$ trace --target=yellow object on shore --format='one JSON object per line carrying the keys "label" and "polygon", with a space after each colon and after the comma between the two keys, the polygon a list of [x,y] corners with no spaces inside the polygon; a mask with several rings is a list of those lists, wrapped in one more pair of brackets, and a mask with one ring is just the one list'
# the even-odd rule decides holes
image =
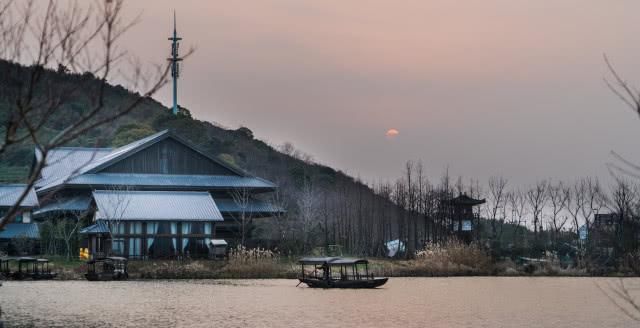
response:
{"label": "yellow object on shore", "polygon": [[88,260],[90,255],[89,256],[89,252],[88,248],[80,248],[80,259],[83,260]]}

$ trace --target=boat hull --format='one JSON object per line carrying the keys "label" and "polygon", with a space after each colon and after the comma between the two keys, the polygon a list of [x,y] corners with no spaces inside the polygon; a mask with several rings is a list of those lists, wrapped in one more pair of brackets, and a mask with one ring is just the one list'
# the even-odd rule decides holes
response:
{"label": "boat hull", "polygon": [[379,278],[368,279],[360,280],[325,280],[309,278],[300,278],[299,281],[306,284],[309,288],[334,288],[357,289],[366,289],[375,288],[379,287],[383,285],[388,281],[388,277],[381,277]]}
{"label": "boat hull", "polygon": [[87,273],[86,275],[85,273],[85,278],[89,281],[108,281],[123,280],[127,280],[129,275],[125,274],[115,274],[101,273],[103,274],[97,273]]}

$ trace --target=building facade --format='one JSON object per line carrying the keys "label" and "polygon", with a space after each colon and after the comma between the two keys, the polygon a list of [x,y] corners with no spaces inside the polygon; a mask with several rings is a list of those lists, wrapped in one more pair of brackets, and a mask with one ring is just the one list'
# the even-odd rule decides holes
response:
{"label": "building facade", "polygon": [[35,189],[42,205],[33,215],[38,220],[54,220],[58,218],[71,217],[91,223],[79,231],[85,237],[90,256],[119,255],[131,258],[159,258],[204,257],[210,255],[212,245],[219,245],[225,240],[237,238],[237,219],[240,215],[254,218],[271,216],[282,210],[261,199],[266,194],[275,191],[276,187],[273,183],[245,172],[199,150],[193,144],[166,130],[118,148],[84,148],[66,147],[55,149],[47,156],[45,167]]}
{"label": "building facade", "polygon": [[[32,221],[32,216],[34,211],[38,206],[38,200],[36,194],[33,189],[30,189],[20,204],[18,211],[11,220],[0,233],[0,251],[12,255],[21,255],[27,253],[37,252],[40,235],[38,225]],[[20,184],[8,184],[6,185],[0,185],[0,218],[4,218],[9,211],[17,202],[26,189],[26,185]]]}

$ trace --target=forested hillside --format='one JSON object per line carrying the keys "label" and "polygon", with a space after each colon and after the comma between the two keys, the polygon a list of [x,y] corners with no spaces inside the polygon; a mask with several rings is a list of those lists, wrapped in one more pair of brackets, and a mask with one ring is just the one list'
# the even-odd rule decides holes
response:
{"label": "forested hillside", "polygon": [[[161,130],[168,129],[189,140],[205,151],[254,174],[276,182],[281,190],[270,200],[288,209],[288,215],[270,220],[269,224],[259,224],[258,234],[270,242],[277,242],[280,246],[299,251],[328,244],[340,244],[353,252],[374,254],[382,252],[383,241],[393,237],[395,216],[399,213],[397,207],[384,197],[375,194],[371,188],[349,176],[332,168],[314,163],[291,145],[276,148],[261,140],[255,139],[250,128],[228,129],[192,117],[188,109],[183,108],[182,113],[176,117],[165,107],[153,99],[146,99],[134,111],[110,124],[104,125],[73,141],[69,146],[106,147],[116,147]],[[12,148],[0,158],[0,179],[4,182],[19,182],[25,178],[33,159],[34,145],[24,144]],[[54,135],[89,105],[86,99],[68,99],[63,106],[41,131],[42,135]],[[55,83],[90,86],[98,83],[91,74],[80,75],[51,71],[46,71],[47,78]],[[124,102],[129,102],[140,96],[120,86],[111,86],[106,91],[106,111]],[[20,89],[20,80],[8,81],[2,79],[3,96]],[[8,96],[0,98],[0,108],[5,107],[0,113],[0,123],[8,120],[6,107]],[[31,69],[2,61],[0,69],[5,70],[7,65],[14,65],[10,69],[22,70],[26,76]]]}

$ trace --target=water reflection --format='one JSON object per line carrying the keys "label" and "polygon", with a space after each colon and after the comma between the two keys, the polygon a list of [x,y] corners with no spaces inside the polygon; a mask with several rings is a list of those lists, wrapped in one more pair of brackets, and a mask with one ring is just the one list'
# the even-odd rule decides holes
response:
{"label": "water reflection", "polygon": [[[223,280],[106,282],[62,281],[6,282],[0,289],[0,304],[9,327],[28,325],[50,327],[310,327],[543,327],[637,327],[603,296],[594,283],[605,279],[577,278],[394,278],[383,288],[376,290],[319,290],[295,287],[297,280]],[[629,286],[640,287],[640,279],[628,280]]]}

